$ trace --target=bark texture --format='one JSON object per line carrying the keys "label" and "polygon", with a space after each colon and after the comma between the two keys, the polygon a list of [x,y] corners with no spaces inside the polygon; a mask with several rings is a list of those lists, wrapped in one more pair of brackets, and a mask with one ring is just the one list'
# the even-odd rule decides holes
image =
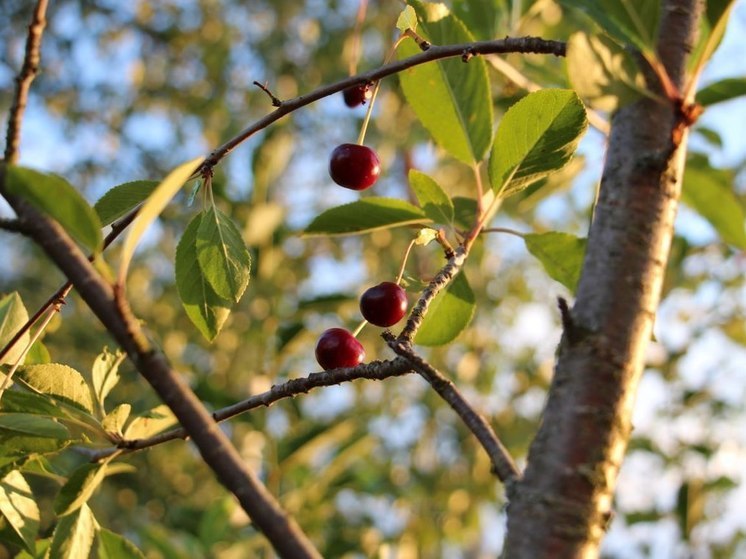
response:
{"label": "bark texture", "polygon": [[[508,559],[579,558],[598,557],[600,542],[611,516],[613,490],[631,431],[631,413],[657,306],[671,241],[684,163],[686,136],[679,103],[643,99],[618,111],[614,116],[602,182],[575,305],[567,315],[554,376],[540,430],[530,449],[527,467],[508,508],[508,533],[504,555]],[[674,85],[681,89],[687,56],[691,50],[702,7],[698,0],[663,0],[658,55]]]}

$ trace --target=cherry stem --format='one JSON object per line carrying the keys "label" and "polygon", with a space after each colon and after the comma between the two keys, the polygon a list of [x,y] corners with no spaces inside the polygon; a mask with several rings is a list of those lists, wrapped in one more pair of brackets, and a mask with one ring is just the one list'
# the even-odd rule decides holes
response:
{"label": "cherry stem", "polygon": [[493,228],[488,228],[482,229],[482,233],[504,233],[519,237],[524,239],[524,234],[509,228],[495,227]]}
{"label": "cherry stem", "polygon": [[361,38],[360,40],[362,25],[365,19],[367,10],[368,0],[360,0],[356,17],[355,26],[353,32],[350,58],[349,69],[349,75],[355,75],[357,68],[357,64],[359,60]]}
{"label": "cherry stem", "polygon": [[[380,81],[376,81],[366,113],[357,142],[359,145],[363,145],[368,126],[372,113],[373,108],[380,86]],[[406,36],[402,35],[397,40],[392,46],[383,63],[384,65],[389,63],[396,51],[396,50]]]}
{"label": "cherry stem", "polygon": [[352,333],[352,336],[356,338],[368,323],[368,321],[367,320],[363,320],[356,328]]}
{"label": "cherry stem", "polygon": [[398,286],[402,279],[405,269],[407,261],[412,249],[416,242],[416,239],[413,239],[409,244],[407,248],[395,282]]}

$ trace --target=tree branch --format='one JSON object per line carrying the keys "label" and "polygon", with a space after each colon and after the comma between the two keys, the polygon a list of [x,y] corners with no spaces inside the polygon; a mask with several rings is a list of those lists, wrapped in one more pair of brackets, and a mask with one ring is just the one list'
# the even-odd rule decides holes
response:
{"label": "tree branch", "polygon": [[475,436],[487,453],[492,463],[492,470],[506,486],[506,494],[511,498],[515,484],[520,478],[520,474],[512,458],[488,422],[474,410],[452,382],[414,352],[410,343],[393,337],[390,333],[385,332],[384,336],[389,346],[396,354],[404,358],[456,412],[467,427]]}
{"label": "tree branch", "polygon": [[36,5],[28,32],[23,63],[21,70],[16,78],[16,88],[9,114],[4,155],[5,162],[9,164],[15,163],[18,157],[18,151],[20,140],[21,125],[27,103],[30,86],[38,71],[40,56],[40,46],[44,28],[46,24],[45,16],[48,2],[44,0],[38,0]]}
{"label": "tree branch", "polygon": [[[673,99],[663,102],[646,98],[624,107],[614,115],[598,201],[590,231],[583,268],[573,310],[562,309],[565,326],[554,376],[539,431],[529,450],[527,468],[508,509],[508,532],[504,554],[506,558],[567,557],[595,557],[611,513],[613,490],[630,434],[633,404],[644,361],[644,351],[650,337],[670,247],[684,164],[687,127],[677,143],[673,133],[682,128],[680,105]],[[696,0],[663,0],[659,33],[659,59],[680,90],[685,72],[685,62],[691,40],[698,27],[700,3]]]}
{"label": "tree branch", "polygon": [[[268,407],[280,400],[307,393],[316,388],[336,385],[361,379],[382,380],[411,373],[413,367],[404,359],[399,357],[393,360],[383,361],[375,361],[350,368],[336,369],[310,374],[306,377],[296,378],[274,386],[269,390],[250,397],[240,402],[213,412],[212,417],[218,423],[259,407]],[[123,450],[134,451],[152,447],[169,441],[188,438],[188,433],[182,428],[176,428],[146,439],[123,440],[115,447],[88,454],[92,461],[98,461]]]}
{"label": "tree branch", "polygon": [[281,101],[273,96],[273,104],[279,100],[279,105],[276,110],[257,121],[213,151],[202,164],[202,169],[210,169],[217,165],[226,155],[254,134],[299,108],[303,107],[352,86],[373,82],[415,66],[444,58],[461,57],[466,53],[472,56],[489,54],[520,53],[550,54],[556,56],[566,56],[566,42],[547,40],[535,37],[522,37],[439,46],[433,45],[426,51],[410,57],[384,65],[374,70],[359,74],[317,89],[307,94],[285,101]]}

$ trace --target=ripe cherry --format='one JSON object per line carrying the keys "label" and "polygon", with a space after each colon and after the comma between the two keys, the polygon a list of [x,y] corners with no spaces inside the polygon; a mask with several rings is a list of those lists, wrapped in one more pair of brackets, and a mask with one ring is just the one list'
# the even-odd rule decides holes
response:
{"label": "ripe cherry", "polygon": [[316,345],[315,354],[318,363],[325,370],[343,367],[353,367],[361,363],[365,357],[365,351],[361,343],[347,330],[340,328],[330,328],[323,332]]}
{"label": "ripe cherry", "polygon": [[362,145],[345,143],[336,147],[331,154],[329,165],[329,172],[332,179],[341,186],[358,191],[366,189],[375,183],[380,173],[380,162],[375,152],[370,148]]}
{"label": "ripe cherry", "polygon": [[406,293],[404,289],[395,283],[391,282],[383,282],[370,288],[364,292],[360,300],[360,309],[363,316],[368,322],[377,326],[386,327],[391,326],[399,322],[406,313],[408,303]]}
{"label": "ripe cherry", "polygon": [[343,91],[344,102],[348,107],[353,108],[366,103],[366,101],[370,100],[372,96],[372,92],[368,83],[354,86],[348,88]]}

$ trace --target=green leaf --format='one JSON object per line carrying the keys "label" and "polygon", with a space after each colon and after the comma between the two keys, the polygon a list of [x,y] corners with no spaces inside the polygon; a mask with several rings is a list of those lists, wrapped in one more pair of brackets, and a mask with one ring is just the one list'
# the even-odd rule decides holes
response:
{"label": "green leaf", "polygon": [[6,173],[6,185],[9,193],[24,198],[36,208],[55,220],[74,238],[93,252],[97,252],[102,248],[103,240],[101,232],[101,224],[96,213],[76,189],[61,177],[18,166],[8,166]]}
{"label": "green leaf", "polygon": [[51,357],[48,349],[43,342],[37,339],[32,345],[24,359],[24,364],[30,365],[33,364],[45,364],[51,362]]}
{"label": "green leaf", "polygon": [[700,75],[706,63],[710,60],[720,44],[725,32],[732,8],[736,0],[707,0],[704,17],[701,18],[697,42],[689,57],[688,65],[691,69],[691,74],[695,80]]}
{"label": "green leaf", "polygon": [[[13,337],[28,320],[29,316],[20,296],[17,292],[13,292],[0,299],[0,348],[4,348]],[[30,335],[27,330],[22,336],[13,346],[0,362],[0,364],[12,364],[16,363],[23,353],[30,340]]]}
{"label": "green leaf", "polygon": [[94,208],[98,215],[100,220],[103,225],[109,225],[124,216],[133,210],[147,198],[151,195],[159,183],[157,181],[143,180],[138,180],[121,184],[110,189],[95,203]]}
{"label": "green leaf", "polygon": [[477,204],[476,199],[457,196],[453,198],[455,224],[460,227],[467,230],[471,229],[475,224],[477,217]]}
{"label": "green leaf", "polygon": [[45,438],[51,438],[65,440],[70,438],[70,434],[66,427],[53,419],[37,415],[24,413],[0,413],[0,430],[4,436],[9,432],[26,436]]}
{"label": "green leaf", "polygon": [[468,325],[471,321],[476,308],[474,294],[463,272],[458,274],[448,286],[437,294],[431,303],[420,328],[414,338],[416,344],[427,346],[438,346],[446,344],[456,338]]}
{"label": "green leaf", "polygon": [[200,268],[204,277],[219,297],[238,303],[249,282],[251,258],[239,230],[228,216],[215,208],[212,207],[203,213],[196,237],[196,253]]}
{"label": "green leaf", "polygon": [[147,438],[175,425],[177,422],[173,412],[165,405],[160,405],[147,413],[133,419],[129,425],[125,433],[126,440],[134,440]]}
{"label": "green leaf", "polygon": [[498,128],[489,163],[489,173],[492,186],[498,196],[505,198],[522,190],[532,183],[562,168],[570,160],[587,125],[585,109],[581,101],[572,90],[548,89],[531,93],[512,106],[502,119]]}
{"label": "green leaf", "polygon": [[79,372],[65,365],[54,363],[34,365],[20,367],[17,374],[27,383],[37,390],[54,398],[78,408],[90,414],[93,412],[93,404],[90,389],[83,377]]}
{"label": "green leaf", "polygon": [[145,559],[145,557],[139,549],[131,542],[122,536],[105,529],[99,529],[97,536],[98,540],[97,551],[98,555],[98,559]]}
{"label": "green leaf", "polygon": [[75,470],[63,487],[61,489],[54,502],[54,511],[60,517],[68,515],[80,509],[89,499],[101,483],[105,477],[108,463],[104,462],[105,463],[85,464]]}
{"label": "green leaf", "polygon": [[204,276],[198,262],[196,249],[197,233],[202,217],[198,214],[192,220],[187,227],[177,247],[175,261],[175,276],[177,289],[184,308],[189,318],[206,339],[212,341],[218,334],[230,313],[232,302],[217,295]]}
{"label": "green leaf", "polygon": [[708,106],[735,98],[741,96],[746,95],[746,78],[728,78],[713,83],[699,91],[696,96],[696,101],[703,106]]}
{"label": "green leaf", "polygon": [[34,543],[34,547],[30,551],[24,550],[17,555],[15,559],[48,559],[48,549],[51,543],[51,538],[40,540],[36,540]]}
{"label": "green leaf", "polygon": [[746,232],[744,228],[745,215],[743,207],[733,190],[733,184],[734,178],[729,172],[715,169],[708,166],[705,168],[698,166],[696,162],[690,162],[685,171],[682,192],[682,201],[706,219],[715,229],[724,241],[741,249],[746,249]]}
{"label": "green leaf", "polygon": [[576,237],[570,234],[557,232],[550,232],[539,234],[527,234],[523,236],[527,248],[531,254],[539,260],[550,277],[567,287],[570,291],[574,292],[579,279],[586,247],[586,239]]}
{"label": "green leaf", "polygon": [[[465,64],[459,59],[446,59],[412,67],[398,74],[404,95],[420,121],[432,135],[436,142],[455,158],[467,164],[479,162],[483,159],[491,143],[493,117],[491,96],[485,61],[480,57],[474,57]],[[470,42],[475,40],[460,20],[449,14],[443,4],[423,4],[416,1],[415,6],[421,23],[420,32],[432,43],[438,45]],[[414,40],[408,37],[401,44],[397,52],[400,59],[415,55],[421,52]]]}
{"label": "green leaf", "polygon": [[35,551],[35,540],[38,534],[40,522],[40,513],[33,494],[25,478],[17,471],[12,471],[0,481],[0,513],[10,529],[11,539],[18,545],[22,545],[31,552]]}
{"label": "green leaf", "polygon": [[304,236],[321,235],[341,235],[362,233],[380,229],[385,229],[429,221],[422,210],[407,202],[391,198],[370,197],[326,210],[312,221],[304,232]]}
{"label": "green leaf", "polygon": [[451,200],[439,184],[433,179],[427,175],[416,170],[410,170],[409,175],[409,183],[418,201],[426,216],[436,223],[445,224],[449,224],[453,222],[454,216],[454,207]]}
{"label": "green leaf", "polygon": [[108,433],[113,434],[119,437],[123,437],[123,429],[126,422],[129,417],[131,410],[131,404],[124,403],[115,407],[110,413],[106,415],[102,422],[102,428]]}
{"label": "green leaf", "polygon": [[104,411],[104,400],[119,380],[118,368],[124,357],[123,352],[119,351],[111,354],[106,347],[103,352],[96,357],[92,369],[92,381],[94,394],[101,410]]}
{"label": "green leaf", "polygon": [[606,32],[619,42],[632,44],[645,53],[653,53],[656,42],[660,11],[660,0],[559,0],[562,5],[579,9],[587,14]]}
{"label": "green leaf", "polygon": [[601,35],[589,35],[578,31],[569,38],[567,49],[567,64],[570,80],[575,90],[582,99],[588,100],[591,106],[600,110],[612,112],[622,106],[638,99],[646,90],[645,79],[630,53],[608,37]]}
{"label": "green leaf", "polygon": [[137,245],[144,232],[160,214],[184,184],[191,176],[204,159],[200,157],[185,163],[174,169],[154,190],[146,200],[132,224],[122,247],[119,280],[120,285],[124,285],[127,271]]}
{"label": "green leaf", "polygon": [[48,554],[50,558],[61,559],[88,559],[89,557],[96,531],[96,521],[89,507],[85,503],[76,513],[61,517],[53,533],[51,546]]}
{"label": "green leaf", "polygon": [[416,30],[417,24],[417,18],[415,10],[410,6],[406,6],[402,11],[398,17],[396,24],[397,29],[403,32],[409,29]]}

